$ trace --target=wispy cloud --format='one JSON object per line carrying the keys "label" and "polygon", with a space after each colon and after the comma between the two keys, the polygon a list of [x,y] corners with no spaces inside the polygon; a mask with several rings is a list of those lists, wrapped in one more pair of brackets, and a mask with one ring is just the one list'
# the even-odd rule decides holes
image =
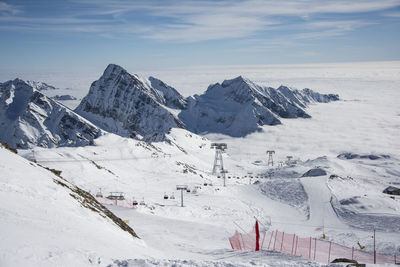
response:
{"label": "wispy cloud", "polygon": [[0,1],[0,14],[10,14],[15,15],[21,12],[21,11],[20,7],[13,5],[8,4]]}
{"label": "wispy cloud", "polygon": [[[312,0],[297,1],[293,0],[281,1],[266,0],[216,1],[185,1],[181,0],[159,1],[151,1],[101,0],[94,1],[88,0],[70,0],[71,4],[77,6],[75,13],[68,13],[60,17],[32,17],[27,14],[19,14],[22,9],[0,1],[0,12],[9,14],[0,18],[0,23],[6,21],[9,25],[2,25],[3,29],[11,27],[33,31],[91,32],[108,39],[116,34],[129,36],[133,34],[138,37],[162,41],[185,42],[192,42],[238,38],[250,38],[261,34],[268,35],[268,32],[283,27],[297,32],[292,35],[293,39],[324,38],[341,35],[376,22],[365,20],[353,20],[337,18],[329,21],[321,19],[322,15],[362,13],[366,12],[383,11],[400,6],[400,0],[361,0],[357,1],[337,0],[328,1]],[[138,15],[142,20],[137,19]]]}

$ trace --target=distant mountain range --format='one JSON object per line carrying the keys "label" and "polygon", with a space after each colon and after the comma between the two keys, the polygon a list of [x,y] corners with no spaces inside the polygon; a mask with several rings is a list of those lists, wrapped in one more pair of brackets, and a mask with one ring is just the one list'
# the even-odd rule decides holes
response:
{"label": "distant mountain range", "polygon": [[92,83],[88,93],[73,112],[58,102],[43,95],[38,91],[55,88],[44,83],[25,82],[18,79],[0,84],[0,124],[4,130],[0,135],[0,140],[18,148],[26,148],[36,145],[45,147],[62,146],[77,146],[89,144],[101,134],[103,130],[123,136],[141,139],[149,142],[165,140],[165,135],[173,128],[183,128],[198,134],[213,133],[220,133],[236,137],[241,137],[258,130],[264,125],[274,125],[281,124],[281,118],[311,118],[305,111],[308,104],[318,102],[325,103],[338,100],[338,95],[330,94],[320,94],[309,89],[298,90],[282,86],[276,89],[258,85],[245,78],[241,77],[210,85],[204,94],[185,98],[174,88],[153,77],[146,79],[130,74],[118,65],[110,64],[99,79]]}
{"label": "distant mountain range", "polygon": [[179,118],[184,122],[188,129],[196,133],[221,133],[236,137],[241,137],[258,130],[262,125],[274,125],[281,124],[280,118],[311,118],[304,110],[309,103],[316,102],[327,102],[334,101],[339,99],[338,95],[325,95],[317,93],[309,89],[304,89],[301,91],[282,86],[277,89],[269,87],[263,87],[254,83],[248,79],[240,76],[234,79],[222,81],[222,84],[217,83],[209,86],[207,90],[204,94],[187,98],[188,106],[179,114]]}

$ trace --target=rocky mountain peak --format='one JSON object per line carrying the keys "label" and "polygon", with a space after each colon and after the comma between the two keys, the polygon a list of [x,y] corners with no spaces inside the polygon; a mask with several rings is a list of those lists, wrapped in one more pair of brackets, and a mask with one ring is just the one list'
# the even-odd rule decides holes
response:
{"label": "rocky mountain peak", "polygon": [[28,148],[36,145],[44,147],[65,146],[88,145],[101,134],[101,130],[67,108],[47,97],[33,87],[28,83],[20,79],[17,79],[0,84],[0,126],[2,130],[0,133],[0,140],[7,143],[14,148]]}
{"label": "rocky mountain peak", "polygon": [[[154,78],[150,81],[143,79],[136,75],[132,75],[118,65],[110,64],[99,79],[92,84],[89,91],[75,111],[103,129],[124,136],[141,136],[148,141],[162,140],[172,127],[184,128],[183,123],[165,107],[184,105],[183,97],[174,89],[162,83]],[[151,87],[153,83],[156,88]]]}

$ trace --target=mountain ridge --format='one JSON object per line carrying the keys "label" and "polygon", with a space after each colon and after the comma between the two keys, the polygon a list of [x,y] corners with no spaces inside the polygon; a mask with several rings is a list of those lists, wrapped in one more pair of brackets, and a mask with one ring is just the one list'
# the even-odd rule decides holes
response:
{"label": "mountain ridge", "polygon": [[[305,109],[312,103],[326,103],[339,100],[339,96],[332,94],[321,94],[307,88],[299,90],[282,85],[276,89],[271,87],[261,86],[242,76],[209,85],[205,93],[185,98],[174,88],[154,77],[142,78],[135,74],[131,74],[119,65],[109,64],[99,79],[92,83],[88,93],[73,111],[45,96],[36,89],[44,84],[39,82],[32,83],[17,79],[0,84],[1,91],[0,100],[0,125],[8,125],[6,130],[2,132],[1,139],[18,148],[27,148],[33,145],[48,147],[71,145],[77,146],[89,144],[102,133],[100,129],[126,137],[136,138],[148,142],[169,141],[167,135],[172,128],[182,128],[198,134],[219,133],[235,137],[242,137],[253,132],[261,130],[263,125],[279,125],[282,118],[310,118]],[[49,88],[55,87],[45,84]],[[83,130],[77,129],[83,126]]]}
{"label": "mountain ridge", "polygon": [[179,118],[187,125],[188,129],[196,133],[221,133],[235,137],[242,137],[250,133],[260,130],[262,125],[276,125],[281,124],[280,118],[312,118],[304,109],[311,103],[315,103],[319,102],[324,103],[339,100],[339,96],[331,94],[328,95],[320,94],[309,89],[297,90],[285,86],[281,86],[277,89],[258,85],[250,80],[241,76],[239,76],[233,79],[225,80],[221,83],[217,83],[210,85],[202,95],[196,95],[188,98],[188,107],[179,114]]}

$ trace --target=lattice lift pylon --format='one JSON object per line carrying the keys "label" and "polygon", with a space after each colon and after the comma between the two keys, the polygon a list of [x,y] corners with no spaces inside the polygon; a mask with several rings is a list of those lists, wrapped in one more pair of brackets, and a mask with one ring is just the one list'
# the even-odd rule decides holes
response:
{"label": "lattice lift pylon", "polygon": [[220,172],[224,170],[223,163],[222,154],[227,148],[227,144],[225,143],[212,143],[211,145],[211,149],[215,148],[216,154],[215,152],[215,156],[212,174],[216,176],[217,172],[222,173]]}
{"label": "lattice lift pylon", "polygon": [[273,150],[269,150],[266,152],[268,155],[268,161],[267,166],[270,166],[270,163],[272,167],[274,165],[273,158],[273,154],[275,154],[275,151]]}

